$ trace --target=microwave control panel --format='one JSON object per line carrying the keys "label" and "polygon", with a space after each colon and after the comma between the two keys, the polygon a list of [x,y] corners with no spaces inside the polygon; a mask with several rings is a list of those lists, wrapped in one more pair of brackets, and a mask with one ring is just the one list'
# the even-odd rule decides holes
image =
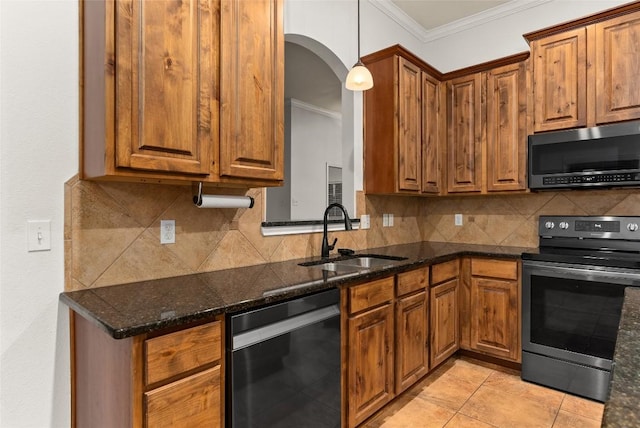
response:
{"label": "microwave control panel", "polygon": [[599,174],[579,175],[569,175],[551,176],[543,177],[543,186],[569,185],[595,184],[610,185],[614,185],[618,183],[631,182],[636,182],[640,181],[640,173],[597,173]]}

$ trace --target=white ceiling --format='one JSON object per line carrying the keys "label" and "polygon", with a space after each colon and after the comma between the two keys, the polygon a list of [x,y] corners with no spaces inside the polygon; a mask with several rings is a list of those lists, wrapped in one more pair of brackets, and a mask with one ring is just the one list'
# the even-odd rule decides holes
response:
{"label": "white ceiling", "polygon": [[426,30],[428,31],[483,12],[509,2],[509,0],[391,0],[394,4]]}
{"label": "white ceiling", "polygon": [[[420,37],[425,38],[435,34],[440,34],[481,21],[487,17],[521,3],[526,3],[534,0],[370,0],[374,6],[380,7],[411,30],[421,33]],[[327,64],[307,49],[292,43],[285,43],[285,98],[293,98],[327,110],[339,112],[341,108],[341,98],[342,84]]]}

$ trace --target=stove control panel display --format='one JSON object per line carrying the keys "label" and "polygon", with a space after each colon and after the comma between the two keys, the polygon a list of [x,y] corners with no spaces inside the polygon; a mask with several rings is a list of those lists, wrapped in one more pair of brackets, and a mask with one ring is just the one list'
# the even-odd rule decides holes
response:
{"label": "stove control panel display", "polygon": [[575,220],[575,231],[584,232],[620,232],[620,221],[593,221]]}
{"label": "stove control panel display", "polygon": [[613,239],[633,241],[640,241],[640,217],[636,216],[541,216],[539,219],[539,233],[540,237],[551,238],[571,238],[584,239],[588,238],[601,239]]}

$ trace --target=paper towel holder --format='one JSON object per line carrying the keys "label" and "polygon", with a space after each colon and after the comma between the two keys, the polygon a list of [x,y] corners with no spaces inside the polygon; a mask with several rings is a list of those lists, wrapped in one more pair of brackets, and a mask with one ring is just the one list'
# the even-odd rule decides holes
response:
{"label": "paper towel holder", "polygon": [[197,195],[193,196],[193,203],[199,208],[253,208],[255,202],[253,197],[249,196],[219,195],[203,195],[203,183],[199,182]]}

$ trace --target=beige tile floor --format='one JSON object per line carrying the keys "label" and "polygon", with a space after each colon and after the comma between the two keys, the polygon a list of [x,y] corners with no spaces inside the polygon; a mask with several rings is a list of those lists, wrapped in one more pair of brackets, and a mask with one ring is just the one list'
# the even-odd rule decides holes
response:
{"label": "beige tile floor", "polygon": [[592,428],[600,427],[603,413],[603,404],[522,381],[518,372],[464,357],[455,357],[444,363],[425,379],[414,386],[363,425],[368,428],[428,427],[517,428],[531,427],[550,428]]}

